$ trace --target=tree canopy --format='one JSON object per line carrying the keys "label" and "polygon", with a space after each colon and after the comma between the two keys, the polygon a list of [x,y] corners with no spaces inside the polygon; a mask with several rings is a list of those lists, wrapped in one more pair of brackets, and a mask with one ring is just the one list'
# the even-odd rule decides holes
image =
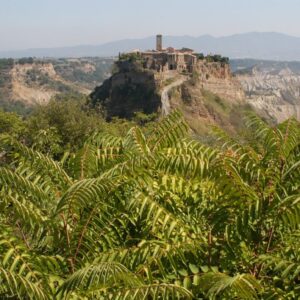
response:
{"label": "tree canopy", "polygon": [[[192,139],[188,127],[180,113],[176,111],[146,131],[136,126],[130,128],[125,136],[117,136],[101,131],[89,135],[79,149],[67,153],[59,160],[25,145],[21,140],[5,134],[1,138],[2,156],[9,157],[8,163],[0,168],[1,199],[0,204],[0,294],[2,298],[27,299],[296,299],[300,297],[299,279],[300,265],[299,253],[300,183],[300,132],[298,121],[291,119],[276,127],[271,127],[254,115],[248,115],[247,124],[251,137],[248,142],[233,139],[217,128],[214,132],[219,141],[215,146],[210,147]],[[63,115],[54,104],[53,112],[61,115],[66,125],[68,117]]]}

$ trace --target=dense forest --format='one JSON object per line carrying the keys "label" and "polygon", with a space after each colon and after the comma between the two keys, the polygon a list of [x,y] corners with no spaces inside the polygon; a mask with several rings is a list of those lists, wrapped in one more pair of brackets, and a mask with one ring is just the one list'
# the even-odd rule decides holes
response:
{"label": "dense forest", "polygon": [[270,126],[252,113],[247,114],[245,121],[247,128],[237,137],[231,137],[220,129],[213,127],[209,144],[200,141],[192,133],[179,111],[175,111],[165,118],[157,120],[157,116],[138,114],[130,121],[115,119],[108,123],[96,112],[85,105],[85,99],[62,97],[36,109],[26,119],[14,113],[0,112],[0,183],[1,187],[0,212],[0,299],[298,299],[300,295],[300,252],[299,248],[300,220],[300,123],[292,118],[277,126]]}

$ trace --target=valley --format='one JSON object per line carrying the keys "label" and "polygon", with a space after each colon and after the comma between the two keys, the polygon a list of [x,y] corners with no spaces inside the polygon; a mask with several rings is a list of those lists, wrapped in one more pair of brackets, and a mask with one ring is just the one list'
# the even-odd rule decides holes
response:
{"label": "valley", "polygon": [[236,78],[238,79],[245,93],[246,101],[257,110],[265,114],[276,123],[282,122],[290,117],[294,117],[300,119],[300,62],[286,62],[258,61],[252,60],[248,61],[239,60],[232,63]]}
{"label": "valley", "polygon": [[115,0],[108,1],[14,0],[1,2],[0,15],[0,300],[269,300],[300,300],[300,39],[299,22],[300,1],[219,0],[207,1],[154,0],[150,2]]}
{"label": "valley", "polygon": [[[159,91],[158,93],[170,98],[169,103],[163,105],[162,110],[174,108],[179,108],[186,112],[187,119],[191,119],[192,123],[198,123],[197,127],[201,127],[204,120],[214,124],[216,119],[224,127],[224,116],[228,113],[221,107],[217,108],[223,116],[223,122],[214,112],[212,117],[209,117],[209,112],[215,104],[210,98],[220,97],[223,106],[238,102],[244,106],[250,105],[254,110],[274,123],[280,123],[293,115],[300,120],[300,62],[283,62],[246,59],[230,60],[230,67],[221,69],[217,64],[209,66],[205,64],[200,65],[192,81],[184,80],[175,88],[171,86],[167,91]],[[57,95],[74,93],[76,94],[89,95],[107,79],[111,76],[114,62],[113,58],[91,57],[87,58],[36,59],[26,58],[16,60],[10,59],[0,59],[0,106],[6,110],[21,112],[29,110],[36,105],[48,103],[51,98]],[[165,84],[172,83],[169,77],[164,78]],[[126,111],[126,104],[122,109]],[[211,100],[205,102],[207,97]],[[194,85],[189,83],[194,80]],[[207,105],[203,106],[203,100]]]}
{"label": "valley", "polygon": [[30,107],[35,105],[48,103],[53,96],[64,93],[73,93],[87,95],[92,91],[94,87],[100,84],[105,79],[110,76],[113,59],[107,58],[88,58],[70,59],[66,58],[58,59],[42,59],[24,58],[19,60],[5,59],[0,60],[0,72],[1,76],[0,83],[0,105],[8,110],[14,110],[17,106]]}

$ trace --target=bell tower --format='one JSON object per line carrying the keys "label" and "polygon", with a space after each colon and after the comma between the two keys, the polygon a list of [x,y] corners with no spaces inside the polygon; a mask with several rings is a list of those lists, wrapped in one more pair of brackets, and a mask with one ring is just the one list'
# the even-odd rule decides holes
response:
{"label": "bell tower", "polygon": [[156,50],[158,51],[162,51],[162,35],[160,34],[159,33],[156,37]]}

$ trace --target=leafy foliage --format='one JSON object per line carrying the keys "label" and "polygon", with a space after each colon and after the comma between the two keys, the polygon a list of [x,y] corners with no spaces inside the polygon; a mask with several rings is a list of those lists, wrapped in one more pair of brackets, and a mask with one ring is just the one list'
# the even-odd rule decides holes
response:
{"label": "leafy foliage", "polygon": [[48,155],[26,146],[12,137],[2,137],[1,142],[2,151],[11,159],[0,170],[0,297],[19,299],[296,299],[300,297],[299,277],[300,271],[299,248],[300,192],[300,125],[294,118],[276,127],[271,127],[254,115],[249,115],[246,122],[251,134],[250,142],[233,139],[220,130],[214,130],[219,145],[212,148],[190,138],[188,127],[179,112],[175,111],[148,131],[134,126],[121,138],[102,132],[92,133],[79,150],[66,153],[59,162]]}

